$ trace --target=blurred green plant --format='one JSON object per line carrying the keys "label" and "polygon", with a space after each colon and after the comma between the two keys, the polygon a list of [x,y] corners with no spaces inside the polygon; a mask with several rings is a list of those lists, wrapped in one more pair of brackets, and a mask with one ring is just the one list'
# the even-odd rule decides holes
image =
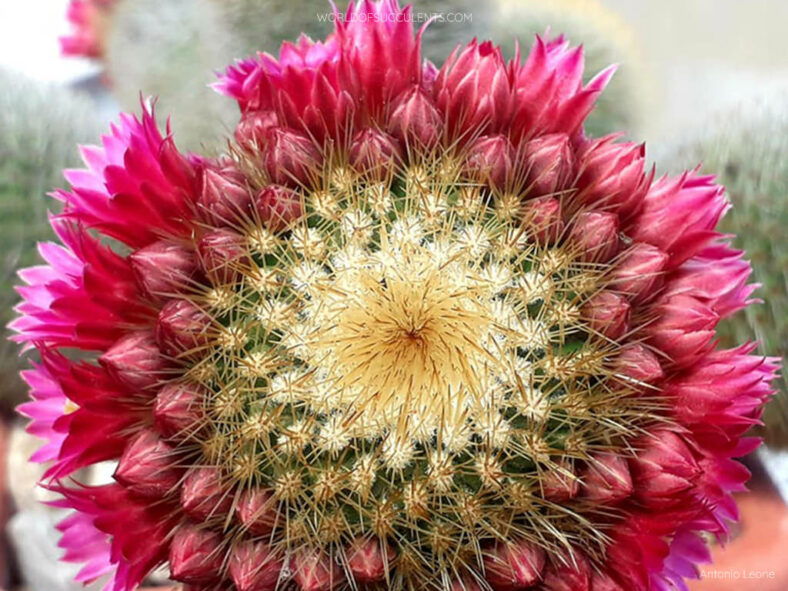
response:
{"label": "blurred green plant", "polygon": [[0,70],[0,182],[0,255],[3,259],[0,274],[0,356],[0,412],[7,412],[25,398],[26,388],[17,374],[25,362],[20,360],[18,347],[8,341],[9,334],[5,326],[14,316],[13,307],[18,300],[13,285],[18,283],[16,271],[20,268],[36,264],[38,260],[35,244],[52,236],[46,211],[57,203],[45,195],[54,188],[64,185],[62,170],[79,162],[77,143],[98,141],[100,127],[89,103],[72,95],[67,89],[35,83],[17,74]]}
{"label": "blurred green plant", "polygon": [[215,73],[241,54],[235,32],[228,26],[218,2],[210,0],[119,0],[107,20],[105,65],[112,93],[124,111],[139,112],[140,95],[159,97],[159,113],[171,115],[174,134],[181,149],[210,150],[219,147],[239,118],[235,103],[219,95],[207,86],[216,80]]}
{"label": "blurred green plant", "polygon": [[616,14],[595,0],[496,0],[498,5],[490,29],[491,37],[502,46],[508,57],[512,57],[514,50],[513,40],[517,39],[525,55],[533,44],[535,35],[544,35],[548,29],[552,37],[562,34],[574,45],[582,44],[585,49],[585,82],[611,64],[618,64],[618,70],[586,122],[585,128],[589,134],[597,137],[615,132],[625,132],[636,137],[644,107],[643,102],[647,94],[643,90],[642,59],[632,31]]}
{"label": "blurred green plant", "polygon": [[[674,148],[666,161],[671,172],[677,172],[702,162],[702,170],[718,175],[719,182],[726,186],[732,207],[721,223],[721,231],[737,235],[733,245],[744,250],[754,269],[753,280],[762,285],[755,295],[763,300],[762,304],[751,306],[721,324],[720,329],[723,344],[729,345],[757,338],[762,353],[784,359],[788,353],[788,229],[788,93],[762,99],[722,114],[710,125],[704,126],[702,136]],[[764,433],[768,444],[774,447],[788,447],[788,384],[784,375],[778,382],[778,395],[767,408],[764,417]]]}

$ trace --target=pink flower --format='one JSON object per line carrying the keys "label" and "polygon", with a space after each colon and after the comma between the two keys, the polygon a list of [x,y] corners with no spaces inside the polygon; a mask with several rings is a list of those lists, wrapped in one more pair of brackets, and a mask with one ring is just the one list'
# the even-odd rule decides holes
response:
{"label": "pink flower", "polygon": [[99,58],[103,56],[105,50],[103,36],[105,35],[104,26],[105,15],[110,11],[115,0],[70,0],[67,10],[66,17],[72,29],[70,34],[60,38],[61,53],[65,56],[71,56],[93,58]]}
{"label": "pink flower", "polygon": [[[421,35],[410,23],[413,12],[392,0],[362,1],[349,7],[327,40],[284,43],[277,58],[264,53],[231,66],[215,86],[242,109],[227,154],[212,158],[180,153],[168,128],[160,131],[151,105],[143,104],[141,118],[123,114],[97,147],[82,147],[85,169],[65,171],[71,188],[54,192],[63,210],[51,219],[58,241],[40,245],[42,264],[22,271],[14,339],[40,356],[25,374],[32,400],[19,408],[44,444],[32,459],[49,464],[42,484],[60,495],[57,505],[75,510],[61,525],[66,560],[85,563],[80,581],[109,575],[108,591],[131,591],[154,569],[168,563],[170,578],[192,591],[342,590],[366,585],[447,590],[660,591],[681,587],[707,557],[702,533],[723,537],[737,516],[732,494],[743,489],[750,474],[736,461],[759,443],[746,435],[771,396],[778,361],[757,356],[751,343],[727,350],[717,348],[716,324],[752,303],[751,265],[715,229],[727,206],[723,188],[696,172],[654,180],[640,144],[586,137],[582,123],[613,73],[609,68],[583,86],[583,53],[562,38],[538,39],[528,57],[504,61],[500,48],[482,40],[458,48],[440,68],[421,60]],[[106,460],[118,462],[113,484],[90,488],[79,481],[79,470]]]}

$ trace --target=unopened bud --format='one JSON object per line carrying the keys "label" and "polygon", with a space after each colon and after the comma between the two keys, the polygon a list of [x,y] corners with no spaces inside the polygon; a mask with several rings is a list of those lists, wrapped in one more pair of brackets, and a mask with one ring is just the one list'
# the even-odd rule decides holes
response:
{"label": "unopened bud", "polygon": [[636,301],[643,301],[658,292],[663,280],[663,272],[669,260],[669,256],[658,248],[646,243],[636,243],[627,249],[623,254],[613,270],[611,286],[621,293]]}
{"label": "unopened bud", "polygon": [[655,508],[662,508],[670,506],[681,500],[681,492],[690,489],[700,473],[700,469],[690,449],[680,436],[671,431],[663,430],[643,440],[643,448],[630,463],[630,467],[636,496],[642,503]]}
{"label": "unopened bud", "polygon": [[212,318],[193,302],[189,300],[170,300],[162,309],[159,314],[156,327],[156,338],[160,348],[165,354],[176,357],[184,353],[193,352],[207,345],[211,339],[210,331],[212,324]]}
{"label": "unopened bud", "polygon": [[243,525],[245,529],[256,535],[265,535],[271,532],[276,525],[278,513],[276,502],[272,494],[267,490],[255,488],[243,491],[236,506],[236,511],[238,518]]}
{"label": "unopened bud", "polygon": [[133,493],[150,498],[163,498],[178,487],[182,472],[174,466],[173,448],[159,438],[158,434],[153,429],[146,429],[139,433],[132,441],[128,443],[120,459],[114,475],[115,479]]}
{"label": "unopened bud", "polygon": [[276,232],[284,230],[295,220],[299,219],[303,214],[302,197],[297,193],[284,187],[276,185],[269,185],[261,190],[255,198],[255,206],[261,222],[272,231]]}
{"label": "unopened bud", "polygon": [[267,134],[264,161],[265,168],[271,181],[276,184],[294,187],[301,186],[308,186],[312,177],[322,170],[322,158],[312,140],[300,133],[290,129],[277,127],[269,129]]}
{"label": "unopened bud", "polygon": [[164,438],[187,437],[199,427],[204,415],[204,403],[207,391],[204,387],[197,385],[170,383],[162,387],[159,391],[154,402],[153,414],[155,427]]}
{"label": "unopened bud", "polygon": [[348,566],[356,582],[362,584],[377,583],[384,580],[388,571],[388,566],[394,558],[394,551],[386,541],[373,537],[373,538],[355,540],[350,546],[347,552],[348,560]]}
{"label": "unopened bud", "polygon": [[203,236],[198,243],[198,250],[202,266],[209,278],[216,284],[226,284],[231,283],[242,273],[243,269],[249,266],[249,251],[244,237],[234,232],[227,230],[215,230]]}
{"label": "unopened bud", "polygon": [[581,259],[587,261],[605,262],[611,259],[618,251],[619,246],[618,233],[618,218],[615,214],[607,212],[583,212],[576,216],[569,235],[570,243],[578,250]]}
{"label": "unopened bud", "polygon": [[211,583],[220,578],[224,559],[224,553],[222,549],[222,536],[215,532],[189,524],[180,526],[176,531],[171,544],[169,557],[170,577],[176,581],[192,584],[200,584]]}
{"label": "unopened bud", "polygon": [[355,171],[363,175],[368,179],[381,181],[387,178],[390,170],[394,164],[401,160],[400,148],[394,138],[388,134],[371,128],[367,128],[357,133],[351,145],[349,153],[349,162]]}
{"label": "unopened bud", "polygon": [[243,115],[234,133],[235,138],[239,145],[249,151],[254,152],[261,151],[264,147],[267,135],[269,130],[278,126],[277,116],[271,111],[251,111]]}
{"label": "unopened bud", "polygon": [[186,474],[181,491],[181,504],[186,514],[198,521],[202,522],[214,517],[222,517],[231,511],[233,498],[231,489],[224,483],[220,468],[210,466],[190,468]]}
{"label": "unopened bud", "polygon": [[327,553],[320,551],[305,551],[299,553],[291,559],[290,567],[294,574],[293,579],[301,591],[333,591],[345,582],[345,576],[341,568],[330,557]]}
{"label": "unopened bud", "polygon": [[615,364],[615,369],[616,373],[634,381],[647,384],[652,384],[662,378],[664,374],[659,360],[655,354],[642,345],[637,343],[633,343],[622,348]]}
{"label": "unopened bud", "polygon": [[513,166],[514,149],[509,139],[501,134],[492,136],[483,136],[476,139],[469,147],[465,165],[470,177],[478,182],[487,183],[494,188],[502,190],[511,179]]}
{"label": "unopened bud", "polygon": [[569,138],[566,134],[557,133],[542,136],[528,142],[524,149],[524,162],[528,176],[527,181],[528,195],[534,197],[551,195],[566,188],[574,176],[575,160]]}
{"label": "unopened bud", "polygon": [[543,245],[550,245],[558,239],[564,231],[564,223],[562,219],[561,202],[555,197],[541,197],[535,199],[531,199],[524,202],[521,209],[523,225],[528,230],[528,237]]}
{"label": "unopened bud", "polygon": [[545,472],[542,482],[542,492],[545,499],[555,502],[564,502],[572,499],[578,494],[579,488],[579,481],[575,474],[572,465],[566,462],[562,462],[559,466]]}
{"label": "unopened bud", "polygon": [[550,562],[545,570],[543,585],[545,591],[591,591],[591,569],[588,560],[581,551],[573,550],[569,555],[562,557],[554,557]]}
{"label": "unopened bud", "polygon": [[140,391],[155,385],[162,379],[166,364],[157,345],[152,331],[142,331],[128,334],[117,341],[100,357],[99,361],[113,377],[135,391]]}
{"label": "unopened bud", "polygon": [[628,463],[624,457],[613,453],[599,453],[592,456],[583,475],[583,496],[593,502],[602,505],[613,505],[622,501],[629,497],[633,491],[633,486]]}
{"label": "unopened bud", "polygon": [[284,564],[283,561],[269,545],[263,542],[245,541],[233,548],[230,560],[229,567],[230,575],[238,591],[276,591],[279,587],[280,574]]}
{"label": "unopened bud", "polygon": [[198,203],[204,216],[209,221],[218,226],[231,225],[236,221],[248,218],[250,212],[251,198],[242,176],[236,169],[221,171],[205,168],[202,173],[200,193]]}
{"label": "unopened bud", "polygon": [[158,299],[164,296],[179,292],[185,287],[198,272],[197,262],[193,252],[183,246],[162,240],[151,244],[136,251],[129,256],[135,278],[142,289],[150,296]]}
{"label": "unopened bud", "polygon": [[407,145],[413,145],[425,147],[433,147],[440,137],[443,124],[443,119],[430,98],[419,87],[415,87],[402,93],[395,101],[389,123],[388,131],[396,138]]}
{"label": "unopened bud", "polygon": [[541,581],[546,559],[544,550],[524,540],[516,540],[505,543],[499,542],[485,553],[484,559],[486,579],[495,591],[514,591],[527,588]]}
{"label": "unopened bud", "polygon": [[631,308],[626,299],[610,291],[604,290],[593,296],[583,305],[582,310],[583,317],[588,323],[591,329],[608,338],[614,340],[621,338],[629,329]]}

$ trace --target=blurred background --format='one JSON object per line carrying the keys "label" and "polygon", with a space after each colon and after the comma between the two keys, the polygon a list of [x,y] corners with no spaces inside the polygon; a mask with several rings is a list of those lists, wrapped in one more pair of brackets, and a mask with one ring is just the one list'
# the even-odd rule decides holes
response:
{"label": "blurred background", "polygon": [[[620,67],[587,127],[594,136],[623,130],[634,141],[644,141],[661,174],[701,165],[726,183],[733,207],[723,224],[750,255],[763,302],[723,325],[722,341],[759,340],[764,352],[784,357],[788,346],[788,231],[788,56],[783,44],[788,3],[778,0],[423,0],[416,5],[418,13],[439,15],[425,36],[427,56],[439,65],[454,45],[475,36],[495,39],[511,57],[515,40],[528,49],[535,33],[565,34],[573,43],[585,45],[588,77],[614,62]],[[234,103],[207,88],[218,69],[256,50],[275,52],[282,39],[293,39],[302,31],[321,37],[331,28],[327,0],[4,0],[0,3],[0,317],[3,327],[13,316],[15,269],[36,263],[35,242],[48,239],[47,210],[55,206],[45,193],[63,185],[61,169],[78,164],[77,144],[95,142],[120,110],[138,111],[140,94],[160,96],[159,113],[172,115],[175,138],[182,149],[218,150],[238,115]],[[3,334],[0,353],[0,590],[63,591],[81,588],[71,581],[78,568],[59,563],[55,523],[63,516],[39,503],[47,497],[35,485],[42,471],[26,461],[37,445],[13,412],[27,392],[17,373],[24,363]],[[714,546],[715,564],[703,570],[692,591],[783,591],[788,588],[788,510],[788,448],[786,387],[782,380],[780,397],[768,408],[761,433],[768,445],[746,462],[754,474],[752,493],[740,498],[743,520],[727,547]],[[89,483],[106,480],[113,471],[111,465],[84,476]]]}

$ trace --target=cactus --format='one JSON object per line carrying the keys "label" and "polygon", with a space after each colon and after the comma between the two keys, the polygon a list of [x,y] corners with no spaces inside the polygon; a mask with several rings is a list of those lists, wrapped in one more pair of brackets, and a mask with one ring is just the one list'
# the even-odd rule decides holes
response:
{"label": "cactus", "polygon": [[13,287],[16,282],[16,269],[36,263],[36,242],[52,237],[47,218],[47,209],[55,203],[46,197],[46,192],[63,183],[62,168],[78,163],[77,143],[98,137],[98,127],[89,117],[89,106],[70,94],[66,89],[39,85],[18,75],[0,70],[0,161],[0,251],[2,255],[2,276],[0,280],[0,317],[3,333],[0,343],[0,411],[6,411],[23,399],[26,389],[17,374],[23,362],[19,362],[17,347],[8,342],[5,326],[13,316],[12,308],[17,299]]}
{"label": "cactus", "polygon": [[513,53],[513,37],[518,40],[525,52],[530,48],[536,34],[543,35],[549,30],[551,36],[562,34],[573,43],[582,43],[585,51],[586,70],[586,80],[611,64],[618,64],[618,70],[607,88],[600,98],[596,108],[586,121],[586,129],[591,135],[599,136],[614,132],[626,131],[633,135],[637,132],[645,93],[639,92],[642,85],[641,78],[635,73],[643,70],[637,46],[628,27],[617,15],[594,0],[497,0],[497,7],[490,31],[493,39],[504,47],[511,57]]}
{"label": "cactus", "polygon": [[[747,252],[754,268],[754,280],[762,286],[755,294],[764,301],[761,305],[751,306],[720,326],[723,343],[728,345],[748,339],[757,339],[763,352],[785,358],[788,351],[788,240],[785,229],[788,222],[788,93],[761,99],[739,109],[719,115],[713,124],[704,126],[705,132],[698,138],[674,148],[671,158],[671,172],[702,162],[704,171],[718,175],[721,183],[727,186],[732,208],[723,220],[723,231],[738,236],[733,244]],[[788,447],[788,388],[784,375],[777,383],[780,391],[767,409],[764,417],[766,442],[773,447]]]}

